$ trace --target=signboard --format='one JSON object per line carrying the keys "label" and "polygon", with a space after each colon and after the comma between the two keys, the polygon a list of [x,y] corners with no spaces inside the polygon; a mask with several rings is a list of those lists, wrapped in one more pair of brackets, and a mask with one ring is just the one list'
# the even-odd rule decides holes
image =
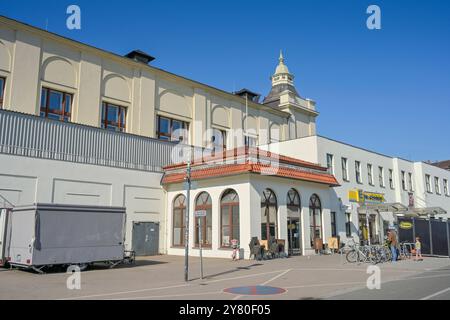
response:
{"label": "signboard", "polygon": [[207,213],[206,210],[199,210],[194,212],[195,217],[206,217]]}
{"label": "signboard", "polygon": [[384,203],[385,201],[384,194],[376,193],[372,192],[368,192],[361,190],[350,190],[348,193],[348,197],[350,202],[362,203],[377,204]]}
{"label": "signboard", "polygon": [[412,228],[413,226],[412,222],[406,221],[401,221],[399,225],[399,228],[405,230],[413,229]]}

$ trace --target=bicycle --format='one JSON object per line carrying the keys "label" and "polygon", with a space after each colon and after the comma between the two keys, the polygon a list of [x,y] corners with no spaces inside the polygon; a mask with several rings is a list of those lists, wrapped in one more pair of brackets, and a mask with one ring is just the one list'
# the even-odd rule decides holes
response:
{"label": "bicycle", "polygon": [[350,249],[351,250],[347,252],[346,257],[347,262],[352,263],[364,263],[369,262],[373,264],[376,264],[378,260],[373,246],[364,245],[364,246],[357,245],[354,241],[351,242],[354,242],[349,244]]}

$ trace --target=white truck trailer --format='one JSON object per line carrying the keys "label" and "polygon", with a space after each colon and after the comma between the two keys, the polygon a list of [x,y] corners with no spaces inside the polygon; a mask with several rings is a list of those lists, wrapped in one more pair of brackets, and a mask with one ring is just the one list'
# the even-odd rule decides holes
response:
{"label": "white truck trailer", "polygon": [[40,272],[47,266],[62,265],[77,265],[84,267],[97,262],[105,262],[114,265],[124,260],[125,221],[126,217],[125,208],[121,207],[80,206],[68,205],[45,204],[36,204],[29,206],[15,207],[9,215],[5,249],[6,259],[12,267],[30,268]]}

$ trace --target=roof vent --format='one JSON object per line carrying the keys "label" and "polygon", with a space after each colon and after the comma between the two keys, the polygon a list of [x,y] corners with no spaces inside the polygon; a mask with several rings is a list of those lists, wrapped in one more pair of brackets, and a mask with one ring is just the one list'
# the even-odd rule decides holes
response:
{"label": "roof vent", "polygon": [[242,89],[238,91],[232,93],[245,99],[246,97],[250,100],[254,102],[258,103],[261,96],[260,94],[253,92],[245,88]]}
{"label": "roof vent", "polygon": [[124,56],[141,63],[148,64],[155,59],[155,58],[142,51],[138,50],[134,50]]}

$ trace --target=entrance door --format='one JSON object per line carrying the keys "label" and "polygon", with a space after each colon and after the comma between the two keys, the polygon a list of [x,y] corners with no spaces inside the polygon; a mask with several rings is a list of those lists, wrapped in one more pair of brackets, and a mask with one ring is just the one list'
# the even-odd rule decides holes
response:
{"label": "entrance door", "polygon": [[288,217],[287,223],[288,233],[289,255],[301,255],[301,232],[300,219],[296,217]]}
{"label": "entrance door", "polygon": [[159,251],[159,223],[151,222],[133,222],[132,245],[132,249],[136,254],[138,256],[145,256],[158,255]]}

